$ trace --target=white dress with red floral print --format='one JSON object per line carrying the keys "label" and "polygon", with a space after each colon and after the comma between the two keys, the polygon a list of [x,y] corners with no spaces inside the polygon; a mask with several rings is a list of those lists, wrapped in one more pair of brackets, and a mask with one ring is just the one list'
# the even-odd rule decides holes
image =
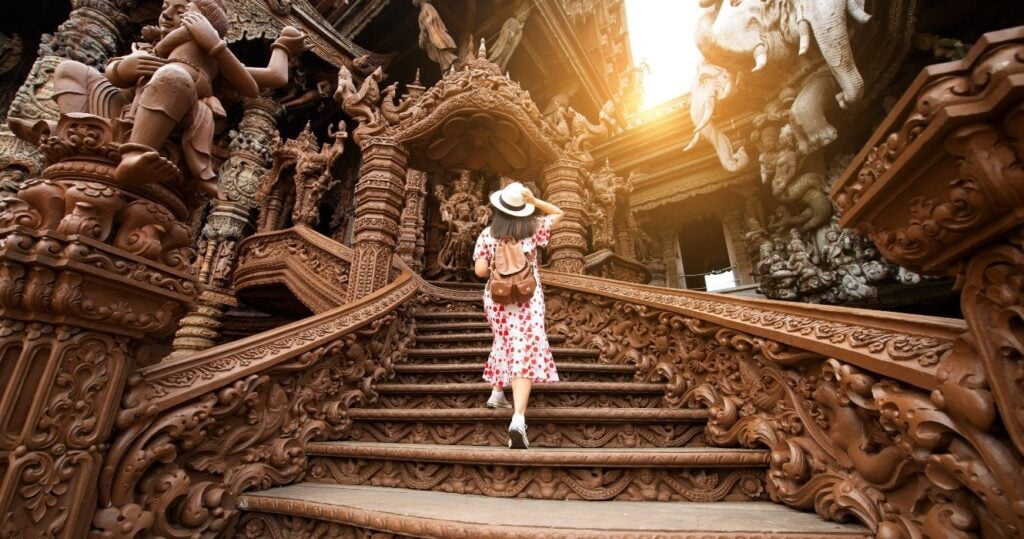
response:
{"label": "white dress with red floral print", "polygon": [[[509,384],[512,378],[524,377],[536,382],[555,382],[559,379],[546,333],[544,293],[539,285],[532,298],[526,303],[503,305],[494,303],[486,287],[483,300],[488,323],[494,335],[492,348],[482,377],[494,386],[503,387]],[[552,220],[550,216],[541,217],[538,228],[534,235],[519,242],[525,253],[536,255],[536,249],[547,244],[551,236]],[[489,227],[482,231],[477,240],[472,259],[486,258],[490,265],[498,240],[491,236]],[[535,255],[532,259],[535,277],[540,281]]]}

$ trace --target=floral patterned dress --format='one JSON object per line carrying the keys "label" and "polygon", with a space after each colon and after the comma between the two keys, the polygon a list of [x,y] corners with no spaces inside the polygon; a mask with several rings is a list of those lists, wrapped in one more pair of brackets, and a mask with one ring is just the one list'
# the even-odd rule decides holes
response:
{"label": "floral patterned dress", "polygon": [[[483,378],[496,387],[508,385],[513,378],[524,377],[536,382],[558,382],[558,376],[547,337],[545,319],[545,302],[542,288],[538,286],[532,298],[526,303],[503,305],[494,303],[489,292],[485,289],[483,300],[488,323],[494,335],[493,346],[483,372]],[[551,235],[552,217],[546,216],[540,219],[539,227],[532,237],[521,240],[520,245],[527,254],[536,254],[536,249],[547,244]],[[472,259],[486,258],[490,265],[498,240],[491,236],[489,227],[482,231],[477,240]],[[533,256],[533,267],[536,278],[540,282],[536,256]]]}

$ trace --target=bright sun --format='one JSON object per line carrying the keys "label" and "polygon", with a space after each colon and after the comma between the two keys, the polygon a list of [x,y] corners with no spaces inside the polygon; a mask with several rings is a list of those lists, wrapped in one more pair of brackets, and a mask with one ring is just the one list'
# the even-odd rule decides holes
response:
{"label": "bright sun", "polygon": [[625,0],[626,12],[634,65],[646,64],[648,71],[644,75],[643,111],[690,91],[695,77],[697,63],[701,57],[693,38],[693,30],[700,11],[698,0]]}

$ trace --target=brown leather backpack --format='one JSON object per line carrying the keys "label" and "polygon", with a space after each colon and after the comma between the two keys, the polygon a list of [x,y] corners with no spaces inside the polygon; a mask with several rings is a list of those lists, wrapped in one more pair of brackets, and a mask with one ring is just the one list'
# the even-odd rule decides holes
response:
{"label": "brown leather backpack", "polygon": [[498,304],[512,304],[525,303],[531,299],[535,291],[537,284],[532,265],[533,254],[527,255],[520,246],[518,241],[511,237],[504,237],[498,239],[491,265],[491,274],[488,286],[493,301]]}

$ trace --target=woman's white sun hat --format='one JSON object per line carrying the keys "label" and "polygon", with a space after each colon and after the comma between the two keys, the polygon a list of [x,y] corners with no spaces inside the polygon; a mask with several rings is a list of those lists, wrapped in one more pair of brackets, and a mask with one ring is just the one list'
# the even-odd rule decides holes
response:
{"label": "woman's white sun hat", "polygon": [[527,188],[518,182],[512,182],[502,189],[495,192],[490,195],[490,201],[493,206],[504,213],[514,216],[522,217],[531,215],[535,211],[535,206],[524,201],[523,193]]}

